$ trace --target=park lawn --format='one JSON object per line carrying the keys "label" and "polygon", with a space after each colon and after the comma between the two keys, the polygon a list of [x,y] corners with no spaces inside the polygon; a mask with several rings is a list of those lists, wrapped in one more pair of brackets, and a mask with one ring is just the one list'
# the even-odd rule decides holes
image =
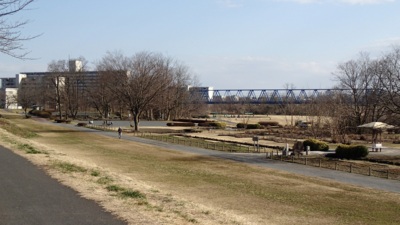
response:
{"label": "park lawn", "polygon": [[[48,173],[79,192],[83,196],[96,201],[108,210],[131,223],[174,224],[196,223],[201,224],[292,224],[296,223],[317,224],[400,224],[400,194],[357,187],[328,180],[306,177],[231,161],[172,151],[144,144],[97,135],[89,132],[80,132],[50,124],[43,123],[28,119],[14,119],[10,122],[28,131],[38,134],[29,138],[19,138],[2,130],[0,143],[13,148],[20,154],[46,169]],[[110,190],[110,185],[135,190],[143,194],[145,199],[129,199],[123,198]],[[53,166],[67,163],[86,169],[67,173]],[[22,143],[26,143],[44,154],[27,154],[16,147]]]}

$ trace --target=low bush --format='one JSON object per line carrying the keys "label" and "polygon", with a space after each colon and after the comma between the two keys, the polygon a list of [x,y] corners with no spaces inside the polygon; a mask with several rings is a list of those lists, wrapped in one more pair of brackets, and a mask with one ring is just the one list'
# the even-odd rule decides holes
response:
{"label": "low bush", "polygon": [[87,123],[83,122],[79,122],[77,125],[77,126],[82,127],[87,126]]}
{"label": "low bush", "polygon": [[205,127],[212,127],[218,129],[222,129],[226,127],[226,124],[221,122],[202,122],[204,123],[199,123],[198,126]]}
{"label": "low bush", "polygon": [[239,123],[235,126],[238,128],[253,129],[260,129],[263,127],[259,124],[251,124]]}
{"label": "low bush", "polygon": [[321,141],[314,139],[308,139],[303,142],[303,145],[306,150],[307,147],[305,146],[310,146],[310,150],[313,151],[328,151],[329,149],[329,148],[328,144],[322,141]]}
{"label": "low bush", "polygon": [[71,120],[59,119],[55,119],[55,122],[58,123],[69,123],[67,124],[71,123]]}
{"label": "low bush", "polygon": [[261,121],[257,123],[263,126],[280,126],[279,122],[275,121]]}
{"label": "low bush", "polygon": [[31,110],[29,113],[29,114],[40,117],[45,118],[50,118],[51,116],[51,112],[46,111],[42,110]]}
{"label": "low bush", "polygon": [[172,121],[177,122],[185,122],[198,123],[213,122],[214,122],[214,120],[200,119],[175,119]]}
{"label": "low bush", "polygon": [[168,125],[166,126],[182,126],[186,127],[195,126],[195,124],[191,122],[171,122],[166,124]]}
{"label": "low bush", "polygon": [[360,145],[339,145],[336,149],[335,154],[337,158],[354,159],[359,159],[365,157],[369,154],[368,149],[366,146]]}

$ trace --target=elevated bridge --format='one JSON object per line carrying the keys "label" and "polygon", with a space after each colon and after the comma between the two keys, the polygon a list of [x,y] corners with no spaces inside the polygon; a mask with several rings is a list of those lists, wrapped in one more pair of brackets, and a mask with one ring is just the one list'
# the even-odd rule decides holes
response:
{"label": "elevated bridge", "polygon": [[220,89],[212,90],[202,88],[204,89],[199,89],[191,90],[192,99],[209,104],[290,104],[301,104],[308,103],[318,98],[321,98],[325,96],[330,96],[341,93],[351,94],[351,89]]}

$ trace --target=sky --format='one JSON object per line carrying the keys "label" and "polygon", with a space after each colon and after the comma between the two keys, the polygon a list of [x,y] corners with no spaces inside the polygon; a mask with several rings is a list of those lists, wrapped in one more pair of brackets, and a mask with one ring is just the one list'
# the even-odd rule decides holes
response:
{"label": "sky", "polygon": [[41,35],[34,39],[23,43],[32,60],[20,60],[0,53],[0,77],[12,77],[21,72],[45,72],[49,63],[54,60],[65,60],[83,57],[88,61],[91,69],[95,71],[95,64],[109,52],[121,52],[128,57],[143,51],[159,53],[179,61],[186,66],[201,86],[210,86],[216,89],[280,89],[289,87],[294,88],[332,88],[336,83],[333,74],[339,64],[357,58],[361,52],[368,52],[372,58],[381,56],[396,46],[400,46],[400,2],[396,0],[112,0],[36,0],[28,9],[8,18],[8,22],[27,20],[31,21],[20,30],[24,36]]}

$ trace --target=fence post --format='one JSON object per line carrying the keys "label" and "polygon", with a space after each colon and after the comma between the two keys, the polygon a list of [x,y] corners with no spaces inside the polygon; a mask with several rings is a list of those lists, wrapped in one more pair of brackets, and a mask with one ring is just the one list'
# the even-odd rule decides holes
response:
{"label": "fence post", "polygon": [[371,166],[369,166],[369,170],[368,175],[371,176]]}
{"label": "fence post", "polygon": [[352,164],[350,164],[350,173],[352,173]]}
{"label": "fence post", "polygon": [[389,179],[389,168],[387,171],[387,179]]}
{"label": "fence post", "polygon": [[292,155],[292,164],[294,161],[294,155]]}

